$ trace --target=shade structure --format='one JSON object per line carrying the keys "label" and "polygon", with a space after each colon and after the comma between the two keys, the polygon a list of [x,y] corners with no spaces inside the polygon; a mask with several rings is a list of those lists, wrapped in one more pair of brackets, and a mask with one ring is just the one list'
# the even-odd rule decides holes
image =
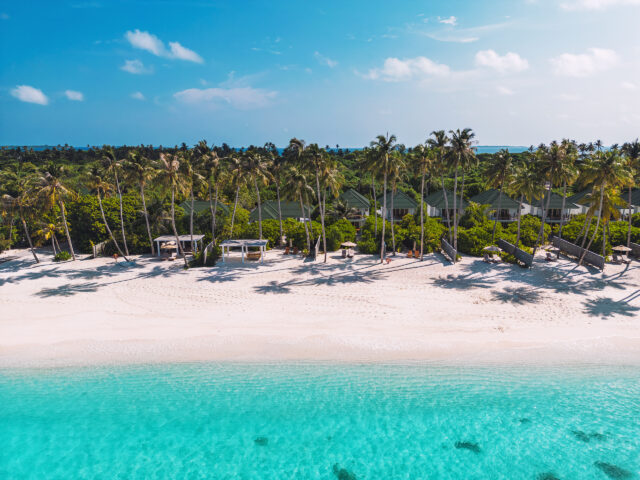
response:
{"label": "shade structure", "polygon": [[620,252],[627,252],[632,251],[632,249],[623,245],[619,245],[617,246],[612,248],[612,250]]}
{"label": "shade structure", "polygon": [[492,245],[490,246],[488,246],[483,249],[484,251],[495,252],[501,252],[502,250],[502,249],[496,246]]}
{"label": "shade structure", "polygon": [[349,248],[358,246],[355,243],[351,242],[344,242],[340,245],[343,247],[347,247]]}

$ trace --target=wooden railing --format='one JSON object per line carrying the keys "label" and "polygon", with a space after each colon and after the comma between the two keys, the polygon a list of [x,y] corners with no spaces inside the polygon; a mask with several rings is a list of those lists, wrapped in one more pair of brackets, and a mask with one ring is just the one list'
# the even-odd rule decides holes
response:
{"label": "wooden railing", "polygon": [[457,252],[447,241],[444,237],[441,240],[441,247],[442,249],[449,258],[451,262],[455,264],[457,260]]}
{"label": "wooden railing", "polygon": [[553,237],[553,245],[565,253],[580,259],[584,255],[583,262],[593,265],[603,270],[605,265],[605,258],[581,247],[558,237]]}
{"label": "wooden railing", "polygon": [[630,242],[630,247],[632,250],[630,253],[634,256],[638,258],[640,258],[640,244]]}
{"label": "wooden railing", "polygon": [[93,258],[95,258],[104,253],[104,250],[106,246],[110,241],[109,239],[98,244],[92,245],[92,250]]}
{"label": "wooden railing", "polygon": [[498,239],[497,245],[503,250],[512,255],[517,259],[523,263],[528,267],[531,267],[533,260],[533,255],[528,253],[512,244],[502,239]]}

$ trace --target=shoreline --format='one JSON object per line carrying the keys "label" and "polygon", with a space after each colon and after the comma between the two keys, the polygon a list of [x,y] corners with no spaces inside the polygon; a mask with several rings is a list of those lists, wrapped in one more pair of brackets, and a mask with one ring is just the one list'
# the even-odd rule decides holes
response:
{"label": "shoreline", "polygon": [[489,265],[468,256],[454,267],[432,253],[422,263],[398,256],[388,265],[379,265],[373,257],[361,255],[348,262],[330,254],[329,264],[307,263],[271,250],[264,265],[231,263],[210,268],[185,271],[175,264],[141,256],[132,264],[114,264],[113,260],[104,258],[31,266],[23,250],[17,259],[0,265],[0,308],[8,313],[0,322],[0,369],[187,363],[277,363],[506,365],[640,365],[640,264],[634,262],[630,267],[608,266],[605,274],[577,266],[567,258],[551,265],[539,260],[530,271],[511,265]]}

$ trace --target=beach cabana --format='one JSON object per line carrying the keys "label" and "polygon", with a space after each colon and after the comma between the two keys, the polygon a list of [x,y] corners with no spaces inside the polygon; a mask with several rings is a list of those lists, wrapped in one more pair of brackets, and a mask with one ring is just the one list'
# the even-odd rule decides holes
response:
{"label": "beach cabana", "polygon": [[[440,217],[443,223],[447,223],[447,209],[446,211],[447,204],[445,201],[445,195],[442,190],[436,190],[425,198],[424,200],[427,205],[427,211],[429,216],[434,217]],[[445,190],[449,211],[449,216],[453,222],[454,215],[453,204],[453,192]],[[458,193],[456,208],[458,211],[458,215],[462,215],[468,203],[464,199],[461,203]]]}
{"label": "beach cabana", "polygon": [[[304,205],[304,213],[299,202],[281,201],[280,204],[280,209],[283,221],[284,219],[293,218],[300,221],[310,218],[311,214],[311,207],[307,205]],[[261,204],[260,208],[262,220],[268,219],[279,220],[278,203],[275,199],[272,201],[267,201]],[[256,208],[250,212],[249,218],[249,222],[257,222],[259,219],[259,213],[258,208]]]}
{"label": "beach cabana", "polygon": [[370,203],[368,199],[355,190],[350,188],[341,195],[340,199],[347,208],[357,211],[357,216],[348,219],[356,228],[360,228],[364,223],[369,213],[370,207]]}
{"label": "beach cabana", "polygon": [[[469,200],[481,205],[489,205],[491,211],[489,218],[493,221],[497,219],[501,222],[512,222],[517,220],[519,202],[515,201],[504,192],[500,196],[500,191],[496,189],[491,189],[473,196]],[[522,207],[522,213],[525,214],[530,210],[530,205],[523,202]],[[498,212],[498,205],[500,209]]]}
{"label": "beach cabana", "polygon": [[249,257],[252,252],[249,252],[249,248],[254,247],[259,247],[259,254],[260,262],[263,263],[266,252],[266,248],[268,240],[250,239],[238,239],[236,240],[225,240],[220,244],[222,251],[222,262],[225,263],[225,252],[228,259],[231,248],[240,248],[241,252],[242,264],[245,260],[245,256]]}
{"label": "beach cabana", "polygon": [[416,201],[404,192],[398,190],[393,197],[393,211],[391,211],[392,199],[392,193],[387,191],[386,200],[386,211],[383,211],[383,204],[384,196],[380,195],[377,200],[381,214],[385,219],[389,221],[393,220],[394,222],[402,220],[403,217],[408,214],[414,215],[417,211],[418,205]]}
{"label": "beach cabana", "polygon": [[[187,253],[195,253],[202,249],[202,240],[205,235],[193,235],[193,245],[191,242],[192,236],[188,234],[186,235],[180,235],[178,238],[184,252]],[[175,235],[163,235],[154,239],[156,246],[157,256],[161,256],[161,250],[168,250],[164,246],[172,246],[177,249]],[[197,244],[200,243],[200,246]]]}

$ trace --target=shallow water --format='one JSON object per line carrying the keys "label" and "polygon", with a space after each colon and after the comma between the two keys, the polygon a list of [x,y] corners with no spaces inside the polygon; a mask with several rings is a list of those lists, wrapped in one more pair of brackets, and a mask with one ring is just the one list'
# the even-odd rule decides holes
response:
{"label": "shallow water", "polygon": [[0,371],[0,479],[126,478],[299,479],[582,479],[640,478],[640,369],[618,367],[544,368],[498,367],[476,368],[405,366],[335,366],[175,365],[159,366],[18,371]]}

